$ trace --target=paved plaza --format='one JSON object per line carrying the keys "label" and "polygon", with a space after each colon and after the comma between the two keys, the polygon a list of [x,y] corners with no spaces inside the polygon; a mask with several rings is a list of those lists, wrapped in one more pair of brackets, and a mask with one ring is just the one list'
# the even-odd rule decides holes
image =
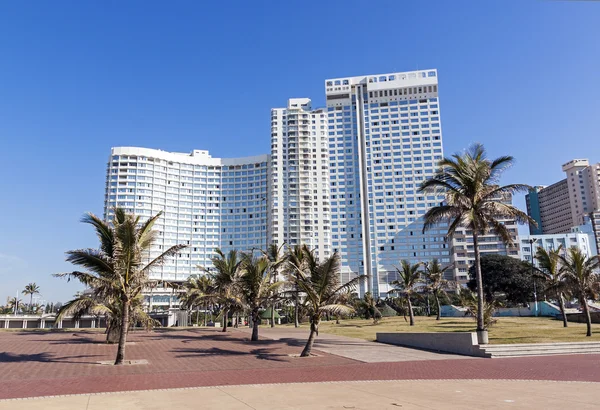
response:
{"label": "paved plaza", "polygon": [[[110,408],[132,407],[145,408],[164,408],[159,400],[168,400],[181,408],[189,408],[195,403],[204,403],[202,408],[303,408],[318,408],[305,400],[321,397],[330,408],[398,408],[397,402],[404,408],[427,405],[448,396],[446,409],[476,398],[490,400],[490,408],[514,408],[516,402],[525,405],[536,397],[522,392],[530,391],[553,400],[557,408],[567,400],[582,408],[590,404],[593,394],[575,394],[599,389],[596,383],[572,383],[577,382],[600,382],[600,355],[581,355],[493,359],[470,358],[453,355],[444,355],[321,334],[315,347],[316,356],[305,358],[297,357],[303,346],[302,330],[282,328],[261,329],[263,338],[258,342],[250,343],[248,331],[232,329],[226,334],[214,329],[164,330],[131,333],[127,349],[127,360],[147,360],[147,364],[115,367],[97,364],[102,361],[114,360],[116,346],[103,344],[103,333],[89,331],[67,332],[0,332],[0,399],[42,397],[38,399],[0,401],[0,409],[35,408],[99,408],[113,400]],[[285,401],[292,398],[288,391],[297,392],[298,401]],[[73,395],[77,396],[47,398],[42,396]],[[493,386],[507,385],[506,391]],[[462,402],[453,402],[456,393]],[[99,395],[106,392],[130,392]],[[355,404],[345,404],[345,398]],[[144,390],[157,391],[135,393]]]}

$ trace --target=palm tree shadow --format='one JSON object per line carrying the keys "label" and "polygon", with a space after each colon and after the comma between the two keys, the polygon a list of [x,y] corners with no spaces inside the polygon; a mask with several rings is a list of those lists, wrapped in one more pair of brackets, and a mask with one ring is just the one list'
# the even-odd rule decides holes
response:
{"label": "palm tree shadow", "polygon": [[254,349],[247,352],[235,350],[213,347],[208,349],[195,349],[191,348],[187,349],[180,349],[172,350],[172,352],[179,353],[176,357],[179,358],[205,357],[218,356],[249,356],[253,355],[258,359],[262,360],[281,361],[285,361],[284,359],[288,355],[273,353],[269,349],[265,348]]}
{"label": "palm tree shadow", "polygon": [[102,355],[81,355],[75,356],[53,357],[52,353],[45,352],[30,354],[15,354],[8,352],[0,352],[0,363],[18,363],[29,362],[52,363],[84,364],[97,364],[97,362],[80,361],[70,360],[68,359],[87,358],[97,357]]}

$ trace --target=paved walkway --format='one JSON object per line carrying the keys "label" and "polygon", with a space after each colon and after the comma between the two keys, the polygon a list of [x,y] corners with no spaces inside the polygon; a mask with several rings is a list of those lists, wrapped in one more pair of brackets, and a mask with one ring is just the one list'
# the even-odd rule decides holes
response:
{"label": "paved walkway", "polygon": [[131,392],[93,395],[82,395],[18,400],[0,401],[0,410],[123,410],[140,409],[144,410],[173,409],[213,409],[224,410],[241,409],[274,410],[299,409],[303,410],[324,409],[457,409],[527,409],[542,408],[546,410],[573,408],[580,410],[597,409],[600,402],[600,384],[594,383],[487,380],[454,380],[406,381],[316,383],[236,386]]}
{"label": "paved walkway", "polygon": [[[102,344],[103,334],[89,332],[0,332],[0,399],[125,391],[282,383],[406,380],[510,379],[600,382],[600,355],[583,355],[494,359],[477,359],[410,360],[391,362],[365,362],[316,350],[317,356],[306,358],[293,357],[301,352],[302,346],[292,339],[249,341],[249,335],[240,331],[232,331],[224,334],[214,329],[191,329],[132,333],[130,340],[135,343],[127,346],[127,360],[145,360],[149,364],[128,366],[102,366],[96,362],[114,359],[117,346]],[[348,348],[336,342],[332,351]],[[95,401],[97,396],[91,396],[90,402]],[[460,382],[468,386],[470,381]]]}
{"label": "paved walkway", "polygon": [[[367,363],[416,361],[431,360],[474,359],[470,357],[451,354],[438,353],[398,346],[391,345],[325,333],[320,332],[315,341],[313,349],[323,352]],[[280,327],[271,328],[266,326],[259,329],[260,336],[298,346],[304,346],[308,338],[310,330],[306,328]],[[250,334],[251,329],[242,328],[238,331]]]}

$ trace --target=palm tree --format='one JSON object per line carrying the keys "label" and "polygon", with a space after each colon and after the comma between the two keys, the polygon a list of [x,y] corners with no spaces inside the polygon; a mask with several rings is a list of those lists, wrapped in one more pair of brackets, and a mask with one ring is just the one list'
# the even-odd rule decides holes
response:
{"label": "palm tree", "polygon": [[315,338],[318,334],[321,317],[325,312],[335,314],[351,313],[355,310],[350,306],[336,302],[340,294],[345,292],[349,289],[355,289],[358,282],[363,279],[361,275],[342,285],[340,277],[340,257],[336,251],[328,258],[319,264],[313,254],[304,246],[303,265],[307,267],[306,271],[296,266],[295,272],[288,275],[288,279],[307,295],[305,303],[310,317],[310,334],[305,347],[301,353],[301,357],[306,357],[310,355]]}
{"label": "palm tree", "polygon": [[513,245],[513,240],[510,233],[500,219],[507,218],[523,223],[537,224],[528,215],[510,204],[503,203],[498,199],[518,192],[527,191],[529,187],[522,184],[498,185],[499,177],[513,162],[513,156],[502,156],[493,160],[487,159],[484,147],[480,144],[474,144],[462,155],[456,154],[449,158],[445,158],[438,163],[440,169],[433,177],[422,182],[418,192],[443,192],[445,196],[445,203],[428,210],[424,216],[423,233],[441,222],[450,222],[447,236],[452,236],[458,228],[463,227],[471,231],[473,240],[477,290],[477,330],[482,343],[485,339],[484,333],[486,329],[483,317],[483,292],[479,245],[479,236],[488,233],[491,229],[507,245]]}
{"label": "palm tree", "polygon": [[[277,276],[285,265],[287,259],[286,255],[282,254],[282,250],[284,245],[279,246],[279,247],[275,244],[270,244],[266,251],[262,253],[264,253],[269,263],[269,267],[270,273],[269,275],[273,281],[277,281]],[[270,324],[272,328],[275,326],[275,295],[272,295],[271,315]]]}
{"label": "palm tree", "polygon": [[538,261],[539,268],[541,269],[545,276],[547,289],[555,294],[558,300],[564,327],[569,327],[565,310],[564,296],[567,291],[566,274],[565,270],[561,268],[560,263],[561,260],[560,255],[562,248],[562,244],[558,248],[549,252],[542,247],[538,247],[535,257]]}
{"label": "palm tree", "polygon": [[[191,275],[183,285],[185,292],[180,298],[183,306],[191,309],[195,306],[203,306],[204,310],[204,326],[207,326],[207,313],[209,304],[214,300],[214,285],[210,276],[206,275]],[[197,324],[199,324],[199,313],[197,319]]]}
{"label": "palm tree", "polygon": [[[286,271],[287,275],[298,276],[297,272],[300,270],[306,272],[308,260],[307,255],[313,255],[306,245],[297,245],[288,250],[286,257],[287,262],[286,267]],[[296,281],[292,281],[294,288],[294,293],[293,297],[294,301],[294,315],[295,327],[299,328],[300,305],[300,289]]]}
{"label": "palm tree", "polygon": [[[72,316],[73,320],[79,320],[83,315],[90,314],[97,316],[104,316],[106,320],[106,343],[119,343],[122,326],[122,308],[123,304],[115,297],[113,292],[110,294],[104,295],[94,292],[76,295],[75,298],[61,306],[56,315],[55,322],[57,323],[68,316]],[[143,310],[143,300],[142,295],[139,295],[131,301],[129,317],[129,322],[138,324],[149,330],[160,323],[153,319]]]}
{"label": "palm tree", "polygon": [[8,299],[7,307],[13,310],[15,315],[17,314],[19,307],[22,303],[22,301],[16,297],[12,297]]}
{"label": "palm tree", "polygon": [[365,318],[368,319],[373,319],[373,323],[377,324],[380,319],[381,319],[382,315],[380,311],[377,307],[376,301],[371,292],[366,291],[362,299],[356,303],[363,312],[364,310]]}
{"label": "palm tree", "polygon": [[24,290],[22,292],[25,296],[30,295],[30,299],[29,310],[32,311],[33,303],[32,299],[34,294],[40,294],[39,290],[40,290],[39,286],[35,283],[29,283],[29,284],[25,286]]}
{"label": "palm tree", "polygon": [[114,219],[110,224],[90,213],[82,217],[82,223],[91,224],[100,240],[100,249],[83,249],[68,251],[66,260],[87,270],[87,272],[76,271],[53,275],[59,277],[75,278],[92,289],[94,296],[100,300],[113,300],[120,317],[120,334],[115,365],[120,365],[124,361],[126,341],[133,307],[142,290],[150,285],[149,276],[152,269],[163,264],[167,258],[178,253],[186,245],[174,245],[146,264],[145,259],[149,254],[158,232],[152,229],[155,222],[161,216],[161,212],[141,223],[140,217],[128,214],[121,208],[114,208]]}
{"label": "palm tree", "polygon": [[566,257],[561,256],[560,259],[563,267],[567,282],[574,295],[578,298],[585,316],[587,325],[587,331],[586,336],[592,336],[590,313],[587,301],[590,298],[596,298],[599,286],[600,275],[594,272],[600,267],[600,262],[597,257],[589,258],[578,248],[573,247],[568,250]]}
{"label": "palm tree", "polygon": [[226,256],[218,247],[215,251],[216,255],[211,258],[211,261],[215,270],[214,273],[211,269],[200,268],[208,272],[214,284],[214,289],[218,300],[223,309],[223,332],[227,332],[227,326],[229,311],[239,303],[239,299],[236,293],[235,287],[239,276],[242,259],[238,257],[238,250],[231,250]]}
{"label": "palm tree", "polygon": [[445,294],[445,290],[451,285],[450,281],[444,279],[445,272],[452,267],[452,265],[448,265],[442,268],[438,260],[435,258],[428,263],[423,263],[425,270],[425,276],[428,290],[432,293],[435,299],[437,308],[437,315],[436,320],[441,320],[441,314],[440,297]]}
{"label": "palm tree", "polygon": [[407,260],[402,260],[401,265],[402,269],[395,268],[399,275],[399,280],[391,281],[390,285],[395,287],[388,293],[396,293],[403,294],[406,299],[408,307],[410,322],[410,326],[414,326],[414,314],[411,300],[411,296],[416,293],[415,286],[422,281],[420,268],[422,263],[418,263],[413,265]]}
{"label": "palm tree", "polygon": [[250,255],[245,255],[241,267],[241,272],[238,283],[238,287],[242,302],[249,308],[252,321],[252,332],[251,341],[258,341],[260,318],[260,309],[268,304],[268,301],[273,299],[273,296],[282,282],[277,282],[273,283],[271,278],[275,271],[270,268],[270,262],[268,258],[264,257],[257,258]]}

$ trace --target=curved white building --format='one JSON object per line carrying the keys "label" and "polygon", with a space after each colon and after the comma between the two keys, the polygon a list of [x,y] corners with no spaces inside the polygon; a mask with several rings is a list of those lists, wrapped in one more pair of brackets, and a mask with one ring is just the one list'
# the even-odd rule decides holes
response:
{"label": "curved white building", "polygon": [[[143,217],[148,217],[163,210],[163,215],[155,226],[159,233],[159,239],[150,256],[155,256],[174,244],[187,244],[187,248],[163,266],[153,270],[151,278],[168,281],[184,281],[190,274],[199,273],[198,266],[211,267],[210,259],[217,247],[227,253],[231,248],[244,251],[256,248],[264,249],[267,243],[267,220],[269,156],[265,155],[230,159],[212,158],[207,151],[195,150],[190,153],[175,153],[152,149],[132,147],[116,147],[111,150],[107,171],[104,211],[105,220],[112,218],[112,208],[118,206]],[[154,302],[160,304],[168,301],[163,300],[166,296],[156,296]]]}

